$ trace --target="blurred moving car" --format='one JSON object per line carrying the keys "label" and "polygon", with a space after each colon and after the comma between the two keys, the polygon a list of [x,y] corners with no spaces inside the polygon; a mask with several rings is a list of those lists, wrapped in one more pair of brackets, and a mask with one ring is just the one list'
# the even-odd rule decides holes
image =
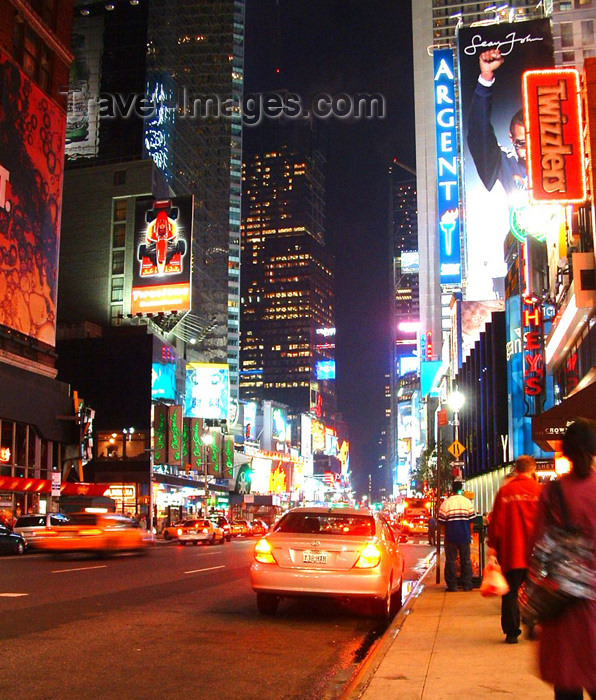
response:
{"label": "blurred moving car", "polygon": [[402,521],[402,526],[403,530],[411,534],[428,534],[428,519],[423,516],[416,516],[409,519]]}
{"label": "blurred moving car", "polygon": [[230,524],[228,520],[225,516],[221,515],[212,515],[208,517],[214,524],[223,529],[224,533],[224,539],[230,543],[232,537]]}
{"label": "blurred moving car", "polygon": [[259,519],[254,519],[250,522],[251,530],[251,534],[254,536],[262,536],[266,534],[269,528],[263,520]]}
{"label": "blurred moving car", "polygon": [[48,529],[43,539],[37,544],[40,549],[56,553],[87,552],[105,555],[115,552],[129,551],[144,552],[152,539],[150,533],[140,527],[136,521],[118,514],[88,509],[87,511],[70,515],[70,524]]}
{"label": "blurred moving car", "polygon": [[252,531],[250,523],[246,520],[236,520],[231,523],[231,532],[233,536],[245,536],[247,537],[252,535]]}
{"label": "blurred moving car", "polygon": [[3,525],[0,525],[0,553],[5,554],[23,554],[27,547],[25,540],[21,535],[13,532],[7,527]]}
{"label": "blurred moving car", "polygon": [[376,512],[366,509],[313,507],[292,509],[273,526],[267,535],[256,542],[250,574],[251,585],[257,596],[257,607],[262,614],[275,615],[280,599],[286,597],[324,596],[353,601],[366,601],[375,617],[387,619],[401,607],[404,561],[394,534],[385,521]]}
{"label": "blurred moving car", "polygon": [[33,549],[37,547],[39,542],[45,537],[47,532],[52,528],[60,527],[70,523],[70,517],[63,513],[47,513],[45,514],[29,514],[20,516],[16,521],[13,530],[16,534],[20,534],[26,541],[28,549]]}
{"label": "blurred moving car", "polygon": [[218,543],[223,544],[225,536],[223,529],[208,519],[201,519],[186,520],[180,523],[176,531],[176,536],[179,543],[184,545],[190,541],[196,545],[200,542],[212,545]]}

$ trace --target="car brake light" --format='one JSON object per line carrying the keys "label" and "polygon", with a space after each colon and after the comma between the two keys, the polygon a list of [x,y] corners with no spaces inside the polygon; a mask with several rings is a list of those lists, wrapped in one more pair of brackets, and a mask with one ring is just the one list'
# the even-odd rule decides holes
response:
{"label": "car brake light", "polygon": [[202,532],[205,534],[209,534],[209,528],[203,528]]}
{"label": "car brake light", "polygon": [[372,543],[368,543],[361,552],[359,558],[354,566],[357,568],[374,568],[380,563],[381,557],[381,552],[377,546]]}
{"label": "car brake light", "polygon": [[183,534],[183,532],[182,528],[178,528],[177,531],[177,535],[179,536]]}
{"label": "car brake light", "polygon": [[275,564],[277,563],[272,553],[272,549],[270,544],[268,540],[263,538],[256,543],[254,552],[254,556],[255,560],[261,563],[268,563]]}

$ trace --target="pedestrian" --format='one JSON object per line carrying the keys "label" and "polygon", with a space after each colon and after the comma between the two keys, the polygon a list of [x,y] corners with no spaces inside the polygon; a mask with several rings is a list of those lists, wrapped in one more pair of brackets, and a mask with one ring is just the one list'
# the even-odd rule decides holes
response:
{"label": "pedestrian", "polygon": [[[495,498],[488,535],[489,555],[496,556],[509,586],[509,592],[501,598],[501,627],[504,634],[506,643],[513,644],[518,643],[518,637],[521,633],[518,600],[518,591],[526,577],[539,500],[542,486],[536,481],[536,462],[532,456],[522,455],[515,460],[515,475],[503,483]],[[529,636],[533,637],[533,630],[529,629]]]}
{"label": "pedestrian", "polygon": [[475,514],[470,500],[461,494],[462,482],[454,481],[451,495],[440,505],[438,520],[444,527],[444,548],[446,560],[444,571],[447,592],[457,591],[458,585],[456,564],[459,555],[462,588],[466,591],[472,590],[472,568],[470,554],[470,550],[472,523]]}
{"label": "pedestrian", "polygon": [[436,519],[431,515],[428,522],[428,538],[429,544],[434,546],[436,541]]}
{"label": "pedestrian", "polygon": [[[591,699],[596,700],[596,600],[581,600],[568,607],[557,617],[541,624],[539,643],[539,670],[543,680],[554,685],[554,700],[582,700],[583,695],[582,688],[586,688]],[[571,463],[571,472],[560,479],[561,490],[567,507],[570,522],[596,543],[596,422],[578,417],[568,427],[563,439],[563,453]],[[543,489],[539,503],[534,536],[535,541],[543,534],[546,515],[550,508],[550,489],[548,485]],[[596,568],[593,554],[592,566]]]}

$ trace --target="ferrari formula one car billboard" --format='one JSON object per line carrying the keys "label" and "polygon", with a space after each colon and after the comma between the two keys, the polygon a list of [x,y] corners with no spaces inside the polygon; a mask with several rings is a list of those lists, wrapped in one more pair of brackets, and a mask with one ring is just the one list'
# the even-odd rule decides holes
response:
{"label": "ferrari formula one car billboard", "polygon": [[145,199],[137,200],[135,226],[135,249],[136,257],[133,274],[131,313],[154,313],[190,310],[191,301],[191,256],[193,200],[191,196],[163,200]]}

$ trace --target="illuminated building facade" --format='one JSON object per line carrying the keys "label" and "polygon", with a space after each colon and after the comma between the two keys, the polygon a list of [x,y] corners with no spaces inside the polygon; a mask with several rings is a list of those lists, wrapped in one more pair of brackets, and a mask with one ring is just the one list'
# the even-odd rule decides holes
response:
{"label": "illuminated building facade", "polygon": [[312,410],[321,420],[334,421],[336,410],[335,377],[335,337],[333,275],[333,257],[325,242],[324,215],[325,186],[323,172],[324,158],[317,148],[306,154],[281,145],[276,150],[255,155],[245,163],[244,180],[242,251],[241,398],[248,400],[273,400],[288,405],[293,416]]}

